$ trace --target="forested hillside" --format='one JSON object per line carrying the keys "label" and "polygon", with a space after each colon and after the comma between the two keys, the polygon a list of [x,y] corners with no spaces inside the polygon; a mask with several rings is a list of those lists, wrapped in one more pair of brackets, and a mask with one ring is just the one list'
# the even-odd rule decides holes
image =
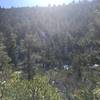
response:
{"label": "forested hillside", "polygon": [[100,0],[87,1],[89,0],[84,0],[77,3],[73,2],[68,5],[63,4],[58,6],[38,7],[39,6],[34,7],[10,8],[9,9],[5,8],[0,8],[0,100],[100,100]]}

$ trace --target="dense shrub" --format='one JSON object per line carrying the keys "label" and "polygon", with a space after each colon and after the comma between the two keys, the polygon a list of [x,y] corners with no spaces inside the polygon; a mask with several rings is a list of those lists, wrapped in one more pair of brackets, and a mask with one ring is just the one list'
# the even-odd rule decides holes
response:
{"label": "dense shrub", "polygon": [[50,85],[46,76],[36,75],[36,77],[35,75],[33,79],[29,81],[27,80],[22,80],[21,81],[20,76],[13,74],[10,80],[7,81],[4,86],[3,96],[3,100],[61,100],[61,97],[59,92],[58,94],[58,90]]}

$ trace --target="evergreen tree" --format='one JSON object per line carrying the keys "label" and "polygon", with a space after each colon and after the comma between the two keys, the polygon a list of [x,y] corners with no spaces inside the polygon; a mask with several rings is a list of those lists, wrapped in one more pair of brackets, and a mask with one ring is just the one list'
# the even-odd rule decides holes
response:
{"label": "evergreen tree", "polygon": [[4,45],[4,41],[3,38],[4,40],[2,33],[0,33],[0,69],[1,75],[0,76],[1,78],[0,79],[1,81],[5,81],[8,77],[11,71],[11,65],[10,64],[11,60],[8,56]]}
{"label": "evergreen tree", "polygon": [[41,55],[38,53],[42,52],[40,50],[41,46],[38,39],[35,37],[35,33],[34,35],[32,34],[27,34],[25,37],[24,42],[23,40],[22,46],[24,53],[24,58],[25,58],[23,62],[24,62],[24,68],[23,68],[27,75],[28,80],[32,79],[32,77],[35,73],[35,72],[38,67],[38,63],[41,59]]}
{"label": "evergreen tree", "polygon": [[12,64],[14,64],[14,67],[16,70],[17,66],[17,50],[16,39],[16,37],[17,39],[16,34],[12,33],[8,33],[10,32],[6,33],[7,36],[5,38],[5,43],[7,48],[6,48],[9,56],[11,59]]}

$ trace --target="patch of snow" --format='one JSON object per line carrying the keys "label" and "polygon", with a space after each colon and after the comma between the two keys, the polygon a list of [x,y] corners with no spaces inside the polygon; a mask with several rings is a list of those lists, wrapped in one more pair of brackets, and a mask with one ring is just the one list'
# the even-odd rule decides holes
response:
{"label": "patch of snow", "polygon": [[52,81],[52,84],[55,84],[55,81]]}
{"label": "patch of snow", "polygon": [[100,65],[96,64],[94,64],[93,67],[95,68],[100,66]]}
{"label": "patch of snow", "polygon": [[56,66],[54,69],[57,70]]}
{"label": "patch of snow", "polygon": [[64,67],[63,65],[64,69],[68,70],[70,67],[69,65],[64,65]]}
{"label": "patch of snow", "polygon": [[93,65],[88,67],[91,68],[96,68],[100,66],[99,64],[95,64]]}

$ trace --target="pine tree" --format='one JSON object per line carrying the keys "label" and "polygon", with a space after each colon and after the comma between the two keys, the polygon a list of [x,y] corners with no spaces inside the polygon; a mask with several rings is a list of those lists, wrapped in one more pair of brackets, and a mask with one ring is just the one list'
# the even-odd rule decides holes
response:
{"label": "pine tree", "polygon": [[25,38],[22,43],[22,49],[24,53],[24,62],[23,60],[24,64],[24,68],[23,68],[26,74],[27,74],[27,78],[28,80],[32,79],[33,75],[35,74],[35,70],[36,70],[39,64],[38,62],[41,60],[41,57],[39,53],[41,52],[40,49],[41,45],[40,47],[39,39],[38,41],[34,34],[26,34]]}
{"label": "pine tree", "polygon": [[11,61],[14,65],[14,68],[18,67],[17,66],[17,59],[16,48],[17,50],[16,41],[16,34],[12,33],[7,33],[7,36],[5,36],[5,42],[7,49],[8,54],[11,59]]}
{"label": "pine tree", "polygon": [[1,71],[0,80],[2,81],[7,79],[10,73],[10,66],[11,68],[10,61],[11,61],[7,54],[6,50],[5,52],[5,47],[3,41],[3,36],[1,32],[0,34],[0,73]]}

